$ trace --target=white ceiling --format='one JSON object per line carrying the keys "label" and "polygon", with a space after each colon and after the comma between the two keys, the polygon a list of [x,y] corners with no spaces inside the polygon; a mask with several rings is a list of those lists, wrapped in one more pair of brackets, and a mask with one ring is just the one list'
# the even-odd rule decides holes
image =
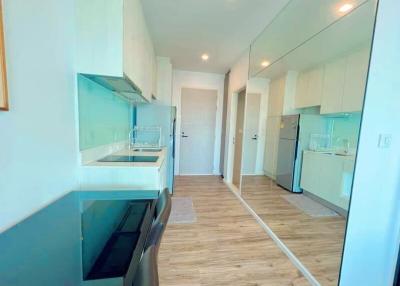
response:
{"label": "white ceiling", "polygon": [[[220,73],[226,73],[256,37],[286,4],[290,0],[142,0],[145,16],[155,47],[157,56],[166,56],[171,58],[174,68],[183,70]],[[208,53],[210,57],[208,62],[202,62],[201,57],[202,53]]]}

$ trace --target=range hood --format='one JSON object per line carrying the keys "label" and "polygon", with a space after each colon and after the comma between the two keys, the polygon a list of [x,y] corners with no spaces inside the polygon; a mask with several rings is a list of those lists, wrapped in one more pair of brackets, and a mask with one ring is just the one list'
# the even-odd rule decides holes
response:
{"label": "range hood", "polygon": [[108,76],[88,74],[84,74],[80,73],[80,75],[95,82],[100,85],[107,89],[116,93],[120,97],[134,105],[142,103],[148,103],[148,100],[143,97],[142,92],[125,74],[123,77]]}

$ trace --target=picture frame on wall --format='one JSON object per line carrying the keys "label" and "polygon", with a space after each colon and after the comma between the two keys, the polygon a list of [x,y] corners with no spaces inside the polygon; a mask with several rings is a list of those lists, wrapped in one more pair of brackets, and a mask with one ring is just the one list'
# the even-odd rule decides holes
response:
{"label": "picture frame on wall", "polygon": [[7,82],[6,66],[5,49],[4,35],[3,14],[3,8],[1,0],[0,2],[0,111],[8,111],[9,109],[8,93]]}

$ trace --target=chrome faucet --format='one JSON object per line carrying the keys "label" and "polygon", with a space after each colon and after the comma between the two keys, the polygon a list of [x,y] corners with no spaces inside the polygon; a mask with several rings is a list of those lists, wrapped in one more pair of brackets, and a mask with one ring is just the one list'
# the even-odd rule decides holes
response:
{"label": "chrome faucet", "polygon": [[[338,137],[336,139],[337,144],[336,142],[336,146],[344,149],[341,150],[345,153],[343,154],[348,154],[350,151],[350,140],[346,138]],[[339,144],[340,141],[340,146]]]}
{"label": "chrome faucet", "polygon": [[348,139],[343,139],[344,146],[345,148],[344,153],[347,154],[349,153],[350,149],[350,140]]}
{"label": "chrome faucet", "polygon": [[128,136],[129,137],[128,141],[129,139],[129,149],[132,150],[133,148],[133,143],[134,131],[136,130],[132,129],[131,129]]}

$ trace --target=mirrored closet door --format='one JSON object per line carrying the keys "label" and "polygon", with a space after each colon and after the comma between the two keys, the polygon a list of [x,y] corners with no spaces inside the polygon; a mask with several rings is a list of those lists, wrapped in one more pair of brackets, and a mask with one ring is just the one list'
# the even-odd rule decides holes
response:
{"label": "mirrored closet door", "polygon": [[251,47],[250,64],[250,75],[246,89],[241,164],[241,196],[321,285],[337,285],[340,268],[346,223],[349,207],[362,111],[377,1],[373,0],[365,1],[314,1],[292,0],[254,42]]}

